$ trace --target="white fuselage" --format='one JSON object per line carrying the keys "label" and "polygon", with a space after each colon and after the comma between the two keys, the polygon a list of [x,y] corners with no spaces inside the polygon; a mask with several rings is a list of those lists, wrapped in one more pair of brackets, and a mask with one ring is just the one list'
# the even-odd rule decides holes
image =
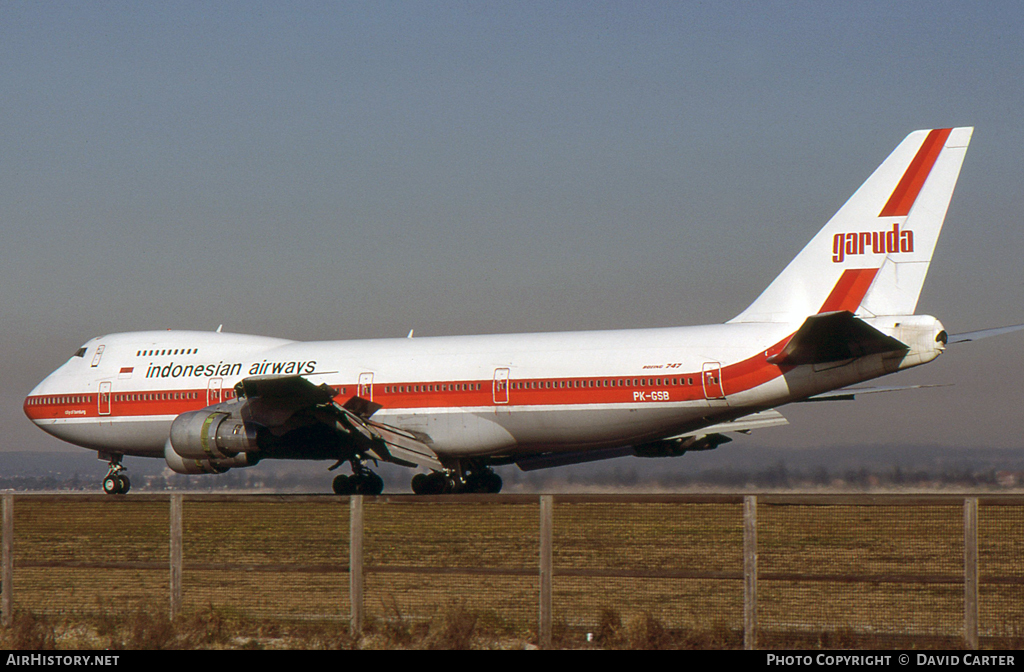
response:
{"label": "white fuselage", "polygon": [[[798,324],[743,323],[690,327],[609,331],[307,342],[235,334],[185,331],[156,331],[115,334],[93,339],[75,356],[40,383],[25,400],[25,412],[38,426],[58,438],[105,453],[163,457],[171,423],[179,414],[234,399],[234,385],[248,376],[299,374],[313,382],[331,385],[340,404],[356,395],[382,405],[373,420],[428,436],[434,451],[444,459],[576,450],[634,445],[671,436],[865,380],[932,359],[942,350],[931,338],[922,339],[923,346],[897,358],[876,355],[823,366],[776,366],[766,360],[781,349]],[[942,329],[936,320],[928,317],[928,336]]]}

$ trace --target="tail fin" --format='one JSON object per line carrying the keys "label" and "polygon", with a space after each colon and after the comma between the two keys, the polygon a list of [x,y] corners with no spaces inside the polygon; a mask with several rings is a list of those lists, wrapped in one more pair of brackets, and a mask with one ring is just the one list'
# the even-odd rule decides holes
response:
{"label": "tail fin", "polygon": [[786,268],[748,308],[729,322],[802,322],[807,316],[822,312],[845,310],[864,316],[913,314],[973,130],[972,126],[951,129],[920,130],[909,134]]}

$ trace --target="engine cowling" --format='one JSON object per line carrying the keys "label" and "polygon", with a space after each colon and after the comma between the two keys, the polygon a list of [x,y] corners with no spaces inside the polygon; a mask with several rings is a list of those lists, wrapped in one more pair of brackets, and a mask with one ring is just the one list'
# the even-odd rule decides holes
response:
{"label": "engine cowling", "polygon": [[257,460],[244,453],[229,458],[217,459],[203,459],[185,458],[176,453],[169,438],[165,445],[164,452],[165,461],[170,469],[177,473],[193,475],[200,474],[218,474],[226,472],[231,468],[236,468],[256,465]]}
{"label": "engine cowling", "polygon": [[233,458],[239,454],[258,450],[255,427],[244,422],[238,412],[238,407],[227,409],[221,404],[197,411],[186,412],[176,417],[171,426],[169,443],[175,453],[183,458],[205,460],[223,460]]}

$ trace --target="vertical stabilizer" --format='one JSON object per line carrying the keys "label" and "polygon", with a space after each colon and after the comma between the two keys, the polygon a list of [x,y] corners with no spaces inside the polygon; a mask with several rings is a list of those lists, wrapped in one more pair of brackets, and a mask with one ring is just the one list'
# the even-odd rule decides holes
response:
{"label": "vertical stabilizer", "polygon": [[844,309],[862,316],[913,314],[973,130],[971,126],[951,129],[918,130],[908,135],[753,304],[729,322],[802,322],[808,315]]}

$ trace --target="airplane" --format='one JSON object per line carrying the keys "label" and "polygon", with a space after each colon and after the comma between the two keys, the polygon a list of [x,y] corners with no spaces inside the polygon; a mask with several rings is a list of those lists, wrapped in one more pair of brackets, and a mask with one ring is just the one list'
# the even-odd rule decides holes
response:
{"label": "airplane", "polygon": [[114,495],[128,493],[131,483],[121,462],[124,455],[158,458],[180,474],[216,474],[269,459],[333,460],[332,471],[348,462],[352,473],[333,478],[335,494],[381,494],[384,482],[367,464],[387,462],[419,469],[410,482],[415,494],[497,493],[503,483],[492,467],[513,464],[528,470],[624,456],[667,457],[716,448],[735,434],[788,423],[777,408],[792,402],[851,398],[856,394],[900,388],[859,388],[851,386],[935,360],[949,344],[1018,330],[1022,325],[949,336],[938,318],[913,314],[974,128],[925,129],[910,133],[749,307],[725,324],[642,329],[494,335],[303,342],[253,335],[177,330],[118,333],[93,338],[30,392],[22,408],[31,421],[52,436],[94,451],[110,465],[102,490]]}

